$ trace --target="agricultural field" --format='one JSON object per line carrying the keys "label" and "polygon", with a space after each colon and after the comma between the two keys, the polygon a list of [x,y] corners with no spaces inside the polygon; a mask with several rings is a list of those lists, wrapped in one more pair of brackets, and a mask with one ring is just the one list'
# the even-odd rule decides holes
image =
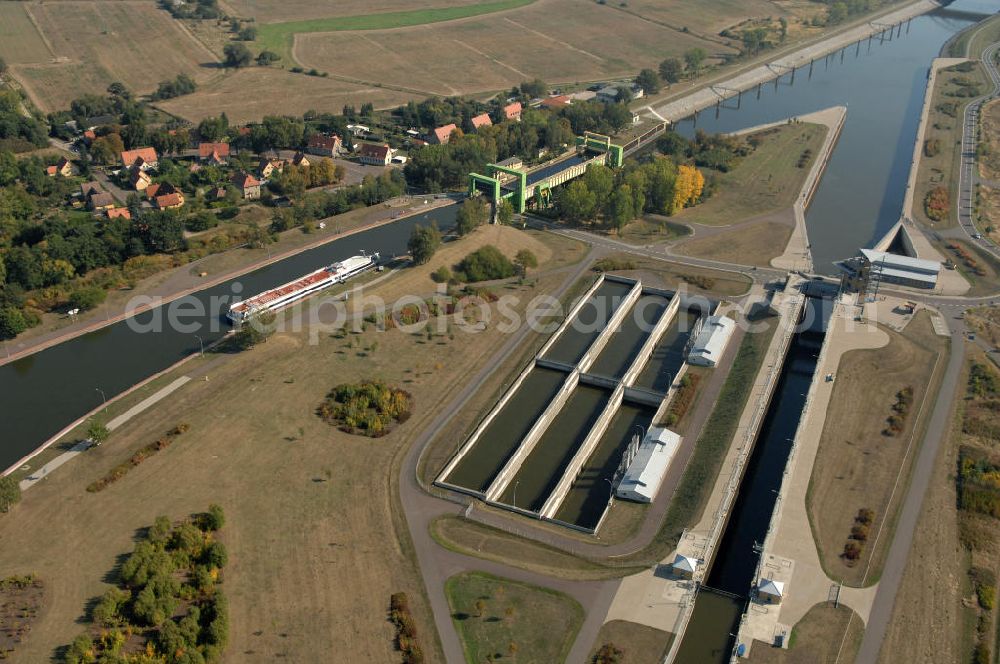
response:
{"label": "agricultural field", "polygon": [[53,54],[38,31],[27,11],[27,3],[19,2],[1,2],[0,7],[0,57],[10,65],[31,64],[48,62],[53,58]]}
{"label": "agricultural field", "polygon": [[[785,17],[791,25],[797,19],[809,18],[823,11],[822,5],[804,0],[781,0],[774,2],[763,0],[718,0],[708,3],[691,0],[633,0],[627,4],[627,10],[651,20],[662,22],[681,29],[685,28],[697,34],[717,36],[720,32],[753,18],[772,17],[776,20],[780,17]],[[619,3],[608,3],[609,8]],[[790,26],[789,33],[794,32]]]}
{"label": "agricultural field", "polygon": [[303,66],[351,78],[408,87],[439,95],[467,94],[506,89],[527,79],[540,78],[552,84],[599,80],[632,75],[643,67],[655,67],[664,58],[697,46],[710,47],[706,41],[595,3],[583,3],[572,0],[540,0],[532,5],[500,15],[387,31],[375,31],[302,34],[296,37],[294,56]]}
{"label": "agricultural field", "polygon": [[338,113],[345,104],[359,106],[364,102],[371,102],[378,108],[394,107],[416,96],[385,88],[363,85],[331,79],[298,74],[271,68],[254,67],[240,70],[223,78],[214,85],[201,87],[195,93],[156,103],[162,110],[194,122],[226,112],[231,122],[245,122],[276,114],[301,115],[308,110],[325,110]]}
{"label": "agricultural field", "polygon": [[[54,589],[23,647],[23,661],[48,661],[55,646],[68,643],[81,630],[76,620],[107,586],[103,576],[121,552],[131,550],[136,530],[149,524],[150,514],[184,515],[203,510],[206,504],[217,503],[226,509],[226,542],[230,558],[225,580],[231,620],[229,656],[241,662],[313,661],[318,653],[336,653],[352,661],[397,662],[393,626],[386,620],[391,593],[407,592],[427,661],[440,661],[420,579],[409,553],[409,541],[393,487],[403,451],[462,386],[462,377],[482,366],[503,339],[495,325],[477,334],[417,338],[398,330],[319,335],[317,344],[309,344],[309,332],[280,333],[246,353],[208,353],[174,372],[196,378],[143,414],[120,427],[105,444],[84,454],[31,489],[13,511],[0,517],[0,567],[12,574],[36,574]],[[413,396],[413,415],[390,434],[377,440],[340,431],[316,416],[316,408],[334,385],[377,378],[406,389]],[[183,435],[97,494],[85,488],[181,422],[190,425]],[[566,275],[539,275],[530,285],[512,286],[526,301],[559,285]]]}
{"label": "agricultural field", "polygon": [[[912,320],[901,334],[887,329],[891,341],[884,348],[849,351],[841,360],[807,495],[807,509],[822,564],[828,576],[851,586],[866,586],[878,580],[901,498],[915,453],[912,442],[919,439],[943,366],[938,360],[946,342],[932,330],[929,314],[921,313]],[[861,541],[859,554],[852,559],[846,556],[846,544]],[[871,510],[873,516],[860,526],[857,519],[861,510]],[[864,527],[864,535],[851,540],[854,527]],[[887,529],[875,544],[876,535],[882,527]],[[880,378],[874,383],[871,378],[873,374]]]}
{"label": "agricultural field", "polygon": [[[120,81],[135,92],[142,93],[154,90],[158,82],[185,73],[202,82],[214,71],[205,65],[216,65],[217,58],[184,30],[181,25],[153,3],[129,0],[82,2],[67,0],[55,3],[18,3],[35,21],[54,53],[53,61],[40,65],[37,54],[32,64],[16,65],[14,71],[35,104],[44,111],[66,108],[71,100],[87,93],[102,94],[110,82]],[[5,55],[5,41],[0,39],[0,55]],[[36,45],[30,48],[40,54],[41,47]]]}
{"label": "agricultural field", "polygon": [[278,23],[316,19],[403,12],[434,10],[458,7],[462,8],[495,3],[496,0],[327,0],[323,3],[312,0],[255,0],[251,2],[235,0],[223,0],[219,4],[225,8],[227,14],[247,18],[254,18],[258,24]]}

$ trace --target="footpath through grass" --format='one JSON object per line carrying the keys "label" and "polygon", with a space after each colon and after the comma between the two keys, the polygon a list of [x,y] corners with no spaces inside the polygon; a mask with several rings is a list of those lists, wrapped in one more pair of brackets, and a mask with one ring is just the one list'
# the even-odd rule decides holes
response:
{"label": "footpath through grass", "polygon": [[477,572],[466,572],[447,579],[445,590],[455,626],[463,645],[466,661],[475,663],[495,660],[533,662],[557,664],[565,661],[583,621],[584,610],[576,600],[562,593]]}
{"label": "footpath through grass", "polygon": [[407,27],[453,20],[518,8],[532,4],[536,0],[496,0],[488,3],[465,6],[413,10],[296,21],[263,25],[258,28],[257,44],[264,50],[270,50],[282,56],[286,62],[292,62],[291,51],[294,35],[298,33],[330,32],[360,30],[377,30]]}

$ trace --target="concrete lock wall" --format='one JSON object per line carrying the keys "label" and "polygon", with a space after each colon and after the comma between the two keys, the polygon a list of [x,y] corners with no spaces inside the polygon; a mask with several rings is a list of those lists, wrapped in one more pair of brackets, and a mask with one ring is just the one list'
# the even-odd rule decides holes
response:
{"label": "concrete lock wall", "polygon": [[[484,493],[447,483],[447,478],[468,452],[474,447],[482,433],[489,425],[507,403],[536,365],[546,366],[546,363],[537,361],[558,338],[564,329],[570,324],[574,317],[604,281],[605,275],[601,274],[595,282],[579,299],[573,306],[561,325],[545,343],[534,360],[528,364],[518,377],[494,405],[463,446],[459,449],[440,474],[435,483],[447,488],[483,497]],[[565,365],[561,363],[553,363],[553,368],[564,370]]]}
{"label": "concrete lock wall", "polygon": [[[680,306],[681,298],[672,294],[663,296],[671,298],[667,308],[661,315],[643,346],[631,365],[622,378],[623,384],[631,388],[648,361],[653,351],[677,316]],[[646,289],[643,293],[659,295],[666,293],[652,289]]]}
{"label": "concrete lock wall", "polygon": [[497,502],[507,486],[520,469],[528,455],[532,451],[551,422],[561,410],[579,383],[580,373],[579,369],[575,369],[568,376],[560,390],[526,435],[515,452],[485,492],[485,499],[490,502]]}
{"label": "concrete lock wall", "polygon": [[606,326],[595,339],[578,363],[579,370],[585,373],[593,363],[612,337],[620,327],[626,316],[631,312],[632,308],[642,293],[642,287],[641,282],[612,276],[608,276],[605,280],[634,284],[632,288],[609,320]]}
{"label": "concrete lock wall", "polygon": [[570,462],[556,486],[538,513],[543,518],[552,519],[558,510],[586,461],[591,455],[603,436],[622,403],[625,386],[620,383],[613,392],[611,398],[600,416]]}

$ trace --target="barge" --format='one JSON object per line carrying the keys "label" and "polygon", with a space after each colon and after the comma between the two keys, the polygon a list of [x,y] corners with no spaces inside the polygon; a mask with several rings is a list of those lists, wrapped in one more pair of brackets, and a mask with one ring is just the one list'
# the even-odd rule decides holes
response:
{"label": "barge", "polygon": [[318,270],[295,280],[236,303],[231,306],[227,314],[230,321],[237,325],[256,315],[270,311],[274,311],[329,287],[344,282],[357,275],[378,266],[379,253],[368,254],[362,253]]}

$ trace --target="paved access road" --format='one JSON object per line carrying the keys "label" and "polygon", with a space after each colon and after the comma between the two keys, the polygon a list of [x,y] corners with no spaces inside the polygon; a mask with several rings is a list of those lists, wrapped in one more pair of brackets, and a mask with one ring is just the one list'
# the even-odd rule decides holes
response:
{"label": "paved access road", "polygon": [[969,103],[964,113],[959,174],[958,193],[956,201],[956,210],[960,231],[970,240],[1000,260],[1000,248],[986,236],[975,237],[980,235],[974,223],[975,189],[978,179],[976,158],[982,107],[987,102],[997,97],[1000,92],[1000,73],[997,68],[995,58],[1000,48],[1000,43],[993,43],[981,53],[981,61],[987,72],[993,85],[993,90]]}

